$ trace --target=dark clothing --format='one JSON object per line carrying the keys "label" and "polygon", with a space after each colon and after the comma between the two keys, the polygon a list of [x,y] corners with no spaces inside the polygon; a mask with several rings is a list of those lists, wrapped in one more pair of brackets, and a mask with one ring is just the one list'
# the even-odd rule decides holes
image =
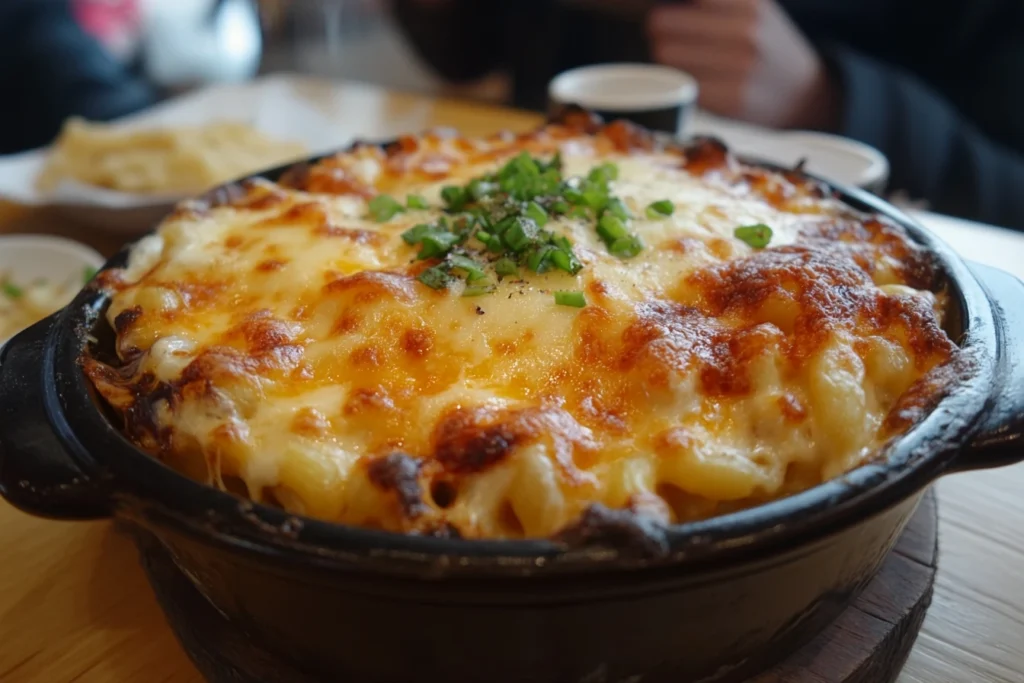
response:
{"label": "dark clothing", "polygon": [[67,0],[0,0],[0,65],[0,136],[0,154],[17,152],[46,144],[55,136],[67,116],[76,115],[93,120],[106,120],[141,109],[155,101],[154,92],[141,81],[135,78],[97,42],[80,28],[71,13]]}
{"label": "dark clothing", "polygon": [[[1024,229],[1024,15],[1022,0],[779,0],[782,5],[829,63],[843,94],[842,119],[836,132],[876,147],[889,157],[892,173],[889,187],[925,199],[937,211]],[[534,0],[502,1],[452,0],[441,9],[418,8],[414,0],[395,0],[396,14],[416,48],[445,78],[466,81],[503,66],[513,74],[515,105],[543,109],[547,82],[558,71],[587,63],[649,60],[641,13],[612,15],[568,9],[571,0]]]}

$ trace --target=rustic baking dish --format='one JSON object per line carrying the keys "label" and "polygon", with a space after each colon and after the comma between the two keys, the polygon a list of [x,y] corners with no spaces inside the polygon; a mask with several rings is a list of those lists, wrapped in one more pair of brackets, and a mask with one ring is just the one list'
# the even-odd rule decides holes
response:
{"label": "rustic baking dish", "polygon": [[[115,518],[137,541],[148,574],[175,630],[200,669],[212,681],[291,683],[344,680],[377,683],[445,682],[638,683],[739,680],[779,659],[818,632],[871,580],[929,485],[945,474],[1024,461],[1024,284],[1000,271],[963,261],[942,242],[882,200],[861,191],[833,187],[838,197],[857,209],[885,214],[936,255],[951,291],[950,331],[974,365],[933,412],[874,462],[803,493],[743,511],[667,528],[596,520],[576,542],[464,540],[400,535],[300,518],[193,482],[136,448],[121,435],[79,366],[85,349],[110,349],[114,336],[103,316],[109,295],[86,288],[69,307],[21,334],[0,351],[0,492],[10,503],[32,514],[61,519]],[[258,175],[273,181],[287,170],[282,167]],[[123,266],[127,249],[105,267]],[[210,197],[233,193],[229,185]]]}

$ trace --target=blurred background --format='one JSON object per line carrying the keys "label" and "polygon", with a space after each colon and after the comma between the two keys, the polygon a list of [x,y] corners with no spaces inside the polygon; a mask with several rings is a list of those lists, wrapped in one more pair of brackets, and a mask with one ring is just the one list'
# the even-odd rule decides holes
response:
{"label": "blurred background", "polygon": [[70,114],[94,120],[116,119],[193,89],[285,72],[347,82],[365,82],[393,90],[474,99],[542,111],[550,78],[568,68],[601,62],[659,62],[691,73],[700,83],[700,108],[715,115],[768,129],[807,130],[844,136],[878,149],[889,160],[889,188],[944,213],[1024,229],[1024,120],[1018,115],[1024,102],[1024,3],[1019,0],[943,0],[941,12],[928,0],[537,0],[0,0],[0,60],[17,66],[0,72],[0,88],[16,106],[0,108],[0,154],[9,154],[49,144]]}

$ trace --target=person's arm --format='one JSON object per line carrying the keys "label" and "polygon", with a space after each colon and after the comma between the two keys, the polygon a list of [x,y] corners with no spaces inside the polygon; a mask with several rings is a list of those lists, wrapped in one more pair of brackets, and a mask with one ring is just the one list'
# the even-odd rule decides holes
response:
{"label": "person's arm", "polygon": [[453,82],[471,81],[487,75],[504,63],[502,26],[495,25],[501,20],[496,0],[392,0],[393,13],[415,51],[442,77]]}
{"label": "person's arm", "polygon": [[906,190],[911,197],[926,199],[933,210],[1024,230],[1024,156],[1008,147],[996,144],[960,113],[943,97],[910,73],[880,62],[847,48],[838,47],[825,51],[844,92],[838,132],[878,148],[889,158],[892,174],[889,185],[892,190]]}
{"label": "person's arm", "polygon": [[[1024,76],[1024,50],[1019,22],[1011,14],[985,34],[985,44],[958,52],[957,71],[943,79],[971,86],[958,91],[949,86],[941,93],[911,73],[843,46],[812,43],[774,0],[692,0],[686,4],[661,6],[652,13],[649,21],[655,58],[693,73],[700,81],[702,105],[717,113],[773,127],[809,128],[837,132],[876,147],[889,158],[891,169],[890,189],[907,191],[914,199],[925,199],[937,211],[1024,229],[1024,156],[1013,149],[1014,137],[1024,142],[1019,83]],[[952,45],[957,21],[944,20],[941,27],[950,35],[935,33],[935,45]],[[901,7],[919,10],[899,13],[900,21],[918,21],[923,10],[916,1]],[[931,59],[933,72],[952,69],[937,53]],[[970,104],[985,101],[983,109]]]}
{"label": "person's arm", "polygon": [[149,86],[133,76],[76,23],[66,0],[2,0],[0,12],[0,63],[9,65],[0,79],[8,105],[0,109],[0,153],[18,151],[47,143],[54,137],[67,116],[80,116],[94,120],[106,120],[130,113],[151,104],[156,98]]}

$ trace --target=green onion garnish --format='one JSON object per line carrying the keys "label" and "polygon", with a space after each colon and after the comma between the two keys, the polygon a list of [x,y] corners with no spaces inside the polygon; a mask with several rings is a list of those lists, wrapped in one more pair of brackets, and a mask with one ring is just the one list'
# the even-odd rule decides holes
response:
{"label": "green onion garnish", "polygon": [[[464,186],[448,185],[441,190],[444,214],[433,223],[415,225],[400,235],[408,245],[419,246],[418,259],[445,259],[419,275],[420,281],[435,289],[444,289],[458,279],[465,283],[464,296],[473,296],[493,291],[497,286],[491,278],[518,277],[523,270],[541,273],[556,269],[574,275],[583,268],[568,237],[548,229],[553,216],[567,216],[598,224],[598,232],[611,253],[623,258],[637,255],[643,244],[627,227],[632,215],[626,203],[610,194],[610,183],[618,178],[618,167],[612,163],[595,166],[585,177],[562,178],[562,159],[558,153],[547,161],[532,157],[527,151],[508,160],[498,171],[471,179]],[[405,207],[396,208],[382,196],[373,205],[384,221]],[[581,292],[563,292],[558,295],[566,305],[583,306],[585,301]],[[429,209],[427,202],[420,195],[408,195],[405,200],[409,209]]]}
{"label": "green onion garnish", "polygon": [[586,300],[582,291],[556,291],[554,295],[556,304],[578,308],[582,308],[586,306]]}
{"label": "green onion garnish", "polygon": [[536,224],[531,219],[525,218],[517,218],[507,230],[506,229],[502,236],[503,241],[508,248],[517,253],[523,251],[538,239],[538,230]]}
{"label": "green onion garnish", "polygon": [[484,230],[480,230],[475,235],[476,239],[482,243],[485,248],[495,251],[496,253],[500,253],[503,249],[500,238]]}
{"label": "green onion garnish", "polygon": [[597,233],[607,245],[610,245],[619,239],[626,237],[629,233],[623,221],[619,218],[610,214],[604,214],[598,222],[597,229]]}
{"label": "green onion garnish", "polygon": [[532,219],[539,227],[543,227],[548,221],[549,217],[547,213],[540,205],[535,202],[531,201],[527,206],[525,213],[527,217]]}
{"label": "green onion garnish", "polygon": [[442,199],[450,211],[459,211],[464,207],[468,199],[468,194],[463,188],[456,186],[445,186],[441,192]]}
{"label": "green onion garnish", "polygon": [[91,266],[86,266],[83,271],[83,279],[84,283],[88,283],[94,279],[98,273],[98,269]]}
{"label": "green onion garnish", "polygon": [[584,203],[583,193],[580,190],[573,187],[567,187],[563,190],[562,195],[566,201],[574,205],[579,205]]}
{"label": "green onion garnish", "polygon": [[605,208],[605,212],[610,214],[624,221],[630,219],[632,215],[627,205],[619,198],[616,197],[609,200]]}
{"label": "green onion garnish", "polygon": [[447,272],[443,266],[434,266],[423,271],[417,278],[422,283],[433,289],[438,290],[447,288],[455,279]]}
{"label": "green onion garnish", "polygon": [[10,282],[5,281],[0,284],[0,291],[10,299],[18,299],[24,296],[24,290]]}
{"label": "green onion garnish", "polygon": [[618,168],[615,164],[609,163],[605,163],[593,168],[588,175],[588,180],[595,183],[606,184],[618,178]]}
{"label": "green onion garnish", "polygon": [[424,210],[429,209],[429,205],[426,199],[419,195],[409,194],[406,199],[406,204],[407,208],[412,209]]}
{"label": "green onion garnish", "polygon": [[503,257],[494,262],[495,272],[500,276],[518,276],[519,272],[518,267],[515,261],[508,257]]}
{"label": "green onion garnish", "polygon": [[370,214],[375,221],[380,222],[385,222],[393,218],[396,214],[405,211],[404,207],[391,196],[384,194],[380,194],[369,200],[368,207]]}
{"label": "green onion garnish", "polygon": [[550,254],[550,263],[559,269],[574,275],[582,269],[582,265],[575,256],[571,250],[561,249],[557,249]]}
{"label": "green onion garnish", "polygon": [[562,159],[560,151],[555,153],[555,154],[547,164],[540,164],[542,171],[549,171],[553,170],[560,173],[562,169]]}
{"label": "green onion garnish", "polygon": [[401,234],[401,238],[409,245],[415,245],[420,243],[424,236],[428,234],[434,230],[433,226],[426,224],[418,224]]}
{"label": "green onion garnish", "polygon": [[628,235],[614,241],[609,247],[609,252],[613,255],[620,258],[632,258],[642,251],[643,245],[640,239],[635,235]]}
{"label": "green onion garnish", "polygon": [[478,201],[495,193],[500,188],[497,183],[485,181],[479,178],[471,181],[467,187],[467,191],[473,200]]}
{"label": "green onion garnish", "polygon": [[496,285],[491,282],[483,282],[485,283],[472,284],[468,284],[463,291],[462,296],[467,297],[473,297],[491,293],[496,290]]}
{"label": "green onion garnish", "polygon": [[651,203],[646,210],[646,214],[649,219],[656,220],[664,217],[671,216],[674,212],[675,206],[670,200],[661,200]]}
{"label": "green onion garnish", "polygon": [[546,245],[535,248],[527,257],[527,267],[532,271],[538,273],[545,273],[549,268],[550,257],[556,251],[556,247]]}
{"label": "green onion garnish", "polygon": [[563,200],[558,200],[552,203],[550,208],[551,212],[555,214],[562,215],[569,213],[571,207],[569,203]]}
{"label": "green onion garnish", "polygon": [[421,249],[418,255],[420,260],[444,256],[452,247],[460,241],[460,236],[449,232],[431,232],[424,235],[421,241]]}
{"label": "green onion garnish", "polygon": [[737,227],[734,231],[734,236],[747,244],[753,248],[758,249],[765,248],[770,242],[773,235],[772,229],[768,226],[761,223],[750,225]]}
{"label": "green onion garnish", "polygon": [[583,203],[597,213],[603,210],[609,201],[609,197],[606,189],[602,188],[588,188],[582,192]]}
{"label": "green onion garnish", "polygon": [[466,256],[455,254],[449,254],[448,261],[452,269],[458,269],[466,272],[468,282],[473,282],[487,277],[481,265],[481,264]]}

